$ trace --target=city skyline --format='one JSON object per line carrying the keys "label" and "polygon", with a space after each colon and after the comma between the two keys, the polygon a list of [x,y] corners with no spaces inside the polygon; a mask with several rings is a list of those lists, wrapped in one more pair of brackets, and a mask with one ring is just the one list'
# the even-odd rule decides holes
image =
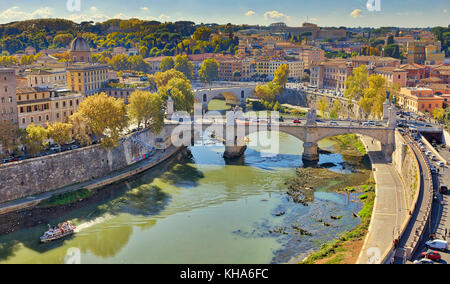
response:
{"label": "city skyline", "polygon": [[227,5],[217,0],[210,1],[198,0],[182,1],[178,0],[169,2],[130,0],[124,8],[121,1],[113,0],[107,2],[96,0],[80,0],[80,5],[78,10],[77,0],[51,0],[43,1],[19,0],[9,6],[4,6],[0,11],[0,24],[24,20],[44,18],[63,18],[72,20],[76,22],[89,21],[100,22],[115,18],[127,19],[132,18],[137,18],[145,20],[156,20],[162,22],[187,20],[198,24],[202,23],[266,25],[276,22],[284,22],[291,26],[299,26],[304,22],[310,22],[323,26],[372,27],[388,26],[409,27],[421,27],[448,26],[448,12],[450,8],[448,2],[441,0],[424,1],[410,0],[406,6],[404,1],[395,0],[389,2],[380,0],[381,6],[380,12],[367,7],[367,0],[345,0],[337,2],[329,0],[317,1],[300,1],[286,0],[275,3],[271,1],[257,1],[253,0],[245,1],[230,0]]}

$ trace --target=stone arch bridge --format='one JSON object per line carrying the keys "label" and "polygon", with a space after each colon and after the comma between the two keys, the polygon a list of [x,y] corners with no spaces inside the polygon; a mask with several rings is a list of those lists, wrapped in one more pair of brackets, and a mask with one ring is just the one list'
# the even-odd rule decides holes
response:
{"label": "stone arch bridge", "polygon": [[239,106],[245,106],[246,100],[252,96],[256,85],[242,85],[238,86],[218,87],[194,89],[194,95],[196,102],[201,103],[203,111],[208,111],[208,103],[215,98],[222,96],[229,102],[239,102]]}
{"label": "stone arch bridge", "polygon": [[181,140],[185,139],[184,145],[190,145],[194,136],[204,131],[211,133],[225,144],[225,157],[232,158],[241,156],[246,151],[246,138],[253,133],[268,131],[282,132],[293,136],[304,142],[304,149],[302,155],[304,161],[317,161],[319,158],[319,151],[318,142],[323,139],[334,136],[346,134],[356,134],[370,137],[380,142],[382,146],[382,151],[386,156],[390,160],[395,149],[395,124],[389,123],[382,126],[360,126],[359,124],[344,126],[317,125],[316,123],[310,123],[299,125],[291,123],[252,123],[244,125],[238,123],[229,123],[205,121],[198,121],[194,122],[175,122],[167,123],[165,127],[172,133],[172,143],[179,144]]}

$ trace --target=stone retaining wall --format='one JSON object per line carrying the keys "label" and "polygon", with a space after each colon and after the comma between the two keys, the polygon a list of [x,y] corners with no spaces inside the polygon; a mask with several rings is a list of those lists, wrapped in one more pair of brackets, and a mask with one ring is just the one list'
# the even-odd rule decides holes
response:
{"label": "stone retaining wall", "polygon": [[104,176],[111,172],[119,170],[133,164],[137,161],[144,155],[149,153],[156,144],[156,138],[165,137],[169,134],[164,130],[161,134],[156,135],[147,130],[143,130],[121,139],[119,146],[113,149],[105,149],[100,145],[95,145],[75,150],[38,158],[2,165],[0,167],[0,203],[55,190],[70,185],[76,184]]}
{"label": "stone retaining wall", "polygon": [[416,158],[412,150],[408,145],[399,132],[396,132],[395,138],[396,142],[396,149],[393,155],[393,164],[400,176],[404,185],[405,192],[407,205],[410,210],[413,205],[416,195],[418,186],[420,186],[420,176],[418,176],[418,163]]}

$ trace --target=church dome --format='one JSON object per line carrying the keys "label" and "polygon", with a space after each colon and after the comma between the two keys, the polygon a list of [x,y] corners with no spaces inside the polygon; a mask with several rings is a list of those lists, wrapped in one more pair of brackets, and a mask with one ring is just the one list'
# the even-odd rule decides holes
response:
{"label": "church dome", "polygon": [[70,48],[72,51],[90,51],[90,48],[88,42],[84,39],[80,37],[76,37],[71,43]]}

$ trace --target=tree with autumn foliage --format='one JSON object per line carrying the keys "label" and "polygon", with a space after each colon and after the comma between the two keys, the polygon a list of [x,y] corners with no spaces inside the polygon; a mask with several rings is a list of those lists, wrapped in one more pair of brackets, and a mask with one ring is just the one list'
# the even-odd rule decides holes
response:
{"label": "tree with autumn foliage", "polygon": [[121,134],[128,125],[126,114],[126,107],[123,99],[118,99],[108,96],[104,93],[101,93],[88,97],[81,102],[78,111],[90,132],[96,136],[101,138],[101,142],[104,147],[109,148],[118,146],[119,139]]}
{"label": "tree with autumn foliage", "polygon": [[64,144],[70,143],[72,139],[72,128],[73,128],[72,124],[59,122],[56,122],[52,123],[47,123],[47,126],[48,138],[53,140],[54,143],[60,146]]}
{"label": "tree with autumn foliage", "polygon": [[138,90],[130,94],[129,103],[127,106],[127,110],[128,116],[131,121],[137,123],[139,129],[142,124],[145,128],[149,128],[153,133],[159,133],[162,129],[164,125],[164,102],[159,94]]}
{"label": "tree with autumn foliage", "polygon": [[30,124],[26,129],[27,135],[26,144],[26,148],[29,154],[34,155],[35,155],[41,152],[48,144],[48,130],[45,128],[41,126],[37,126],[33,124]]}

